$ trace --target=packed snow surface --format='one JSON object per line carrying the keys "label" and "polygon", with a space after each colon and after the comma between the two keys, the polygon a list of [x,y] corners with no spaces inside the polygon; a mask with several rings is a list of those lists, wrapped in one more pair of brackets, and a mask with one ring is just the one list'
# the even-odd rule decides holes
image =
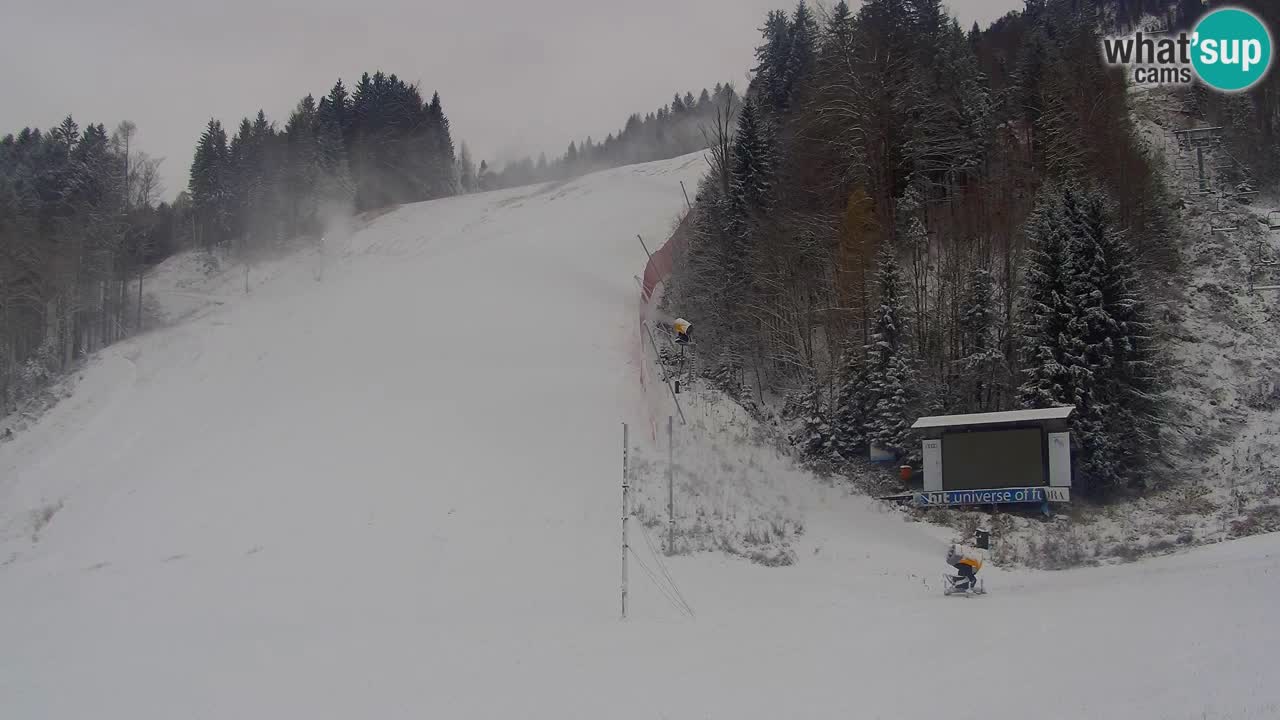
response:
{"label": "packed snow surface", "polygon": [[1275,649],[1280,646],[1280,537],[1262,536],[1130,565],[1052,573],[985,571],[987,597],[944,598],[940,582],[947,535],[798,473],[777,476],[805,523],[793,567],[766,568],[713,552],[664,560],[695,618],[678,612],[649,579],[663,570],[634,522],[630,619],[619,621],[621,422],[632,422],[634,440],[649,443],[650,413],[639,389],[636,274],[645,260],[635,234],[658,241],[667,234],[706,163],[694,156],[593,174],[574,182],[411,205],[370,220],[348,237],[329,238],[321,277],[314,252],[255,267],[247,296],[240,275],[184,295],[176,324],[111,348],[88,364],[74,394],[0,449],[0,710],[3,718],[786,718],[1272,718],[1280,715]]}

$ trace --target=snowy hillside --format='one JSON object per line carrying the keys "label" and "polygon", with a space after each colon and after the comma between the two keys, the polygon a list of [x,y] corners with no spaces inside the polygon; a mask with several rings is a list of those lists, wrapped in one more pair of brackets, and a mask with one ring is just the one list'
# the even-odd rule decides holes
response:
{"label": "snowy hillside", "polygon": [[[647,429],[652,412],[638,385],[636,273],[644,262],[634,234],[664,238],[706,163],[693,156],[594,174],[572,182],[405,206],[329,240],[323,258],[310,250],[253,269],[249,295],[234,268],[205,282],[156,281],[154,301],[179,322],[103,352],[85,371],[74,394],[0,449],[0,703],[3,718],[713,718],[846,717],[925,718],[1270,718],[1280,713],[1272,660],[1280,635],[1273,613],[1280,586],[1280,536],[1259,537],[1132,565],[1055,573],[984,571],[989,596],[945,599],[939,592],[946,533],[820,483],[779,460],[737,456],[747,434],[710,407],[689,407],[695,429],[679,447],[685,485],[716,505],[711,468],[742,477],[742,491],[804,531],[790,540],[796,563],[773,569],[715,551],[660,560],[658,532],[633,523],[632,618],[619,623],[621,422]],[[683,613],[649,580],[667,572],[694,614]],[[649,486],[640,499],[661,519],[660,495]],[[639,453],[656,475],[662,443]]]}

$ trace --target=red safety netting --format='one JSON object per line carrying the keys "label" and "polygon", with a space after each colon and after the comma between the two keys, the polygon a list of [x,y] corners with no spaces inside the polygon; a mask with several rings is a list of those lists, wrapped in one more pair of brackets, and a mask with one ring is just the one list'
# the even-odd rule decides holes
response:
{"label": "red safety netting", "polygon": [[[644,325],[654,293],[658,285],[667,279],[673,270],[676,254],[683,250],[687,239],[687,226],[690,216],[686,216],[671,238],[650,256],[640,282],[640,299],[638,337],[638,361],[640,372],[640,384],[647,400],[647,382],[646,341]],[[651,434],[656,442],[657,428],[656,418],[650,413]]]}

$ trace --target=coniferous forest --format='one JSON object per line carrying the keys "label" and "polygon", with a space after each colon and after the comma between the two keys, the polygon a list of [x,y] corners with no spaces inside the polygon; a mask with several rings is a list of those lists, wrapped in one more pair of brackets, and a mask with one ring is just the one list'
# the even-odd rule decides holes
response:
{"label": "coniferous forest", "polygon": [[438,93],[426,100],[417,88],[392,75],[365,73],[350,92],[340,79],[319,102],[311,94],[299,101],[283,128],[277,128],[260,110],[255,119],[244,118],[232,134],[217,120],[211,120],[198,142],[190,175],[190,196],[196,245],[206,248],[232,242],[252,249],[299,235],[322,232],[328,218],[376,208],[455,195],[460,189],[460,174],[448,120]]}
{"label": "coniferous forest", "polygon": [[[1177,199],[1166,186],[1161,160],[1140,142],[1130,115],[1124,72],[1104,65],[1099,52],[1100,27],[1125,28],[1154,13],[1168,25],[1185,27],[1205,11],[1199,4],[1035,0],[987,28],[962,29],[937,0],[868,0],[856,12],[843,1],[826,12],[802,1],[789,12],[772,11],[762,25],[753,79],[734,125],[718,128],[710,152],[713,162],[687,226],[689,239],[666,301],[671,311],[697,320],[702,370],[723,388],[755,407],[779,406],[798,429],[792,440],[814,461],[849,462],[876,446],[915,460],[919,444],[908,428],[917,416],[1073,405],[1082,490],[1096,497],[1147,485],[1161,447],[1163,330],[1155,309],[1180,266]],[[1280,73],[1259,87],[1235,97],[1187,89],[1188,112],[1226,125],[1260,183],[1280,179]],[[1275,24],[1277,8],[1247,2]]]}
{"label": "coniferous forest", "polygon": [[7,408],[40,390],[86,355],[143,327],[142,282],[146,268],[188,247],[230,252],[246,262],[297,237],[314,236],[354,212],[456,194],[467,178],[455,153],[448,120],[438,95],[425,99],[417,88],[382,72],[364,75],[350,92],[339,80],[325,97],[304,96],[281,128],[260,112],[230,133],[219,120],[211,119],[197,141],[187,189],[165,203],[156,160],[136,150],[138,128],[125,121],[109,132],[102,123],[81,128],[71,116],[50,131],[28,128],[0,139],[0,407]]}
{"label": "coniferous forest", "polygon": [[15,402],[41,389],[79,357],[135,332],[142,322],[138,281],[146,267],[178,249],[189,202],[182,195],[173,203],[160,202],[159,162],[135,149],[136,126],[125,121],[109,132],[103,124],[80,125],[69,115],[58,126],[46,131],[30,128],[0,138],[0,410],[9,410]]}

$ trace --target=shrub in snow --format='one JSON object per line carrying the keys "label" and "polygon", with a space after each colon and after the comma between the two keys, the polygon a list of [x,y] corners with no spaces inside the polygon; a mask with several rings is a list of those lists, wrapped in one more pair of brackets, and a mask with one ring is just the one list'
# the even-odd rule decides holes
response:
{"label": "shrub in snow", "polygon": [[1270,504],[1265,504],[1248,509],[1244,516],[1231,523],[1231,533],[1235,538],[1280,531],[1280,505]]}
{"label": "shrub in snow", "polygon": [[1048,523],[1038,538],[1034,538],[1029,541],[1029,564],[1045,569],[1065,569],[1083,564],[1088,556],[1087,538],[1073,524],[1065,519],[1061,521]]}
{"label": "shrub in snow", "polygon": [[1209,488],[1200,484],[1187,484],[1175,491],[1171,496],[1169,508],[1174,515],[1184,515],[1207,516],[1213,514],[1218,509],[1218,505],[1213,499]]}
{"label": "shrub in snow", "polygon": [[199,257],[201,262],[200,271],[204,276],[211,276],[217,274],[221,269],[221,262],[215,250],[211,249],[206,252],[201,253]]}

